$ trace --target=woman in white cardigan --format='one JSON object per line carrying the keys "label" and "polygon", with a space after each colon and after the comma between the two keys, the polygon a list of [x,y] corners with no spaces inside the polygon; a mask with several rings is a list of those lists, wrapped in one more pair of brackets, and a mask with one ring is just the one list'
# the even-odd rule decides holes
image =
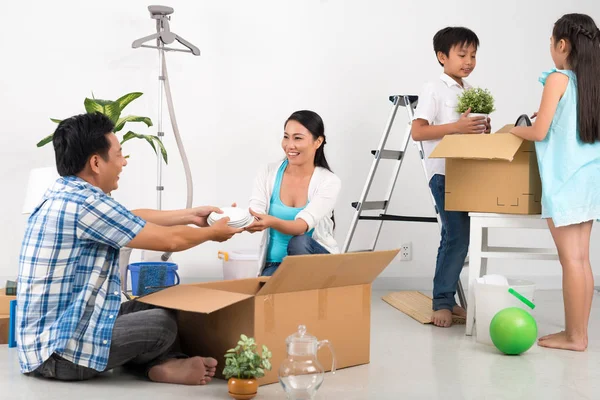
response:
{"label": "woman in white cardigan", "polygon": [[252,232],[264,232],[260,247],[259,265],[262,277],[272,275],[287,255],[340,253],[333,235],[334,225],[333,212],[341,186],[341,181],[330,169],[325,157],[324,148],[326,143],[323,122],[320,116],[312,111],[302,110],[293,113],[284,124],[282,147],[286,156],[284,160],[267,165],[258,173],[249,205],[250,211],[257,220],[245,230]]}

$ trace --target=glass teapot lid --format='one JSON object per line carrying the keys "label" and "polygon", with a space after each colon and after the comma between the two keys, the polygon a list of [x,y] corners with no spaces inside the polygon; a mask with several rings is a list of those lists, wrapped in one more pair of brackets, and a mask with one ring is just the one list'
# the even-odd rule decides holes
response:
{"label": "glass teapot lid", "polygon": [[318,341],[316,337],[311,335],[306,332],[306,325],[299,325],[297,332],[287,337],[286,342],[289,354],[296,355],[305,355],[316,354],[318,347]]}
{"label": "glass teapot lid", "polygon": [[305,325],[299,325],[297,332],[287,337],[286,342],[287,344],[296,343],[300,344],[301,343],[307,343],[305,344],[313,343],[317,344],[317,338],[307,333],[306,330],[307,330]]}

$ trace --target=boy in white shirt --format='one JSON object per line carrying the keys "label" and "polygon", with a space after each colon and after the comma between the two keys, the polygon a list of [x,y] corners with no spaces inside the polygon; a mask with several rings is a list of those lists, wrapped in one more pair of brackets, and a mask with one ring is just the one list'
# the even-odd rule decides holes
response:
{"label": "boy in white shirt", "polygon": [[479,43],[477,35],[471,30],[461,27],[446,27],[435,34],[433,41],[435,54],[444,71],[440,78],[426,84],[420,96],[412,127],[412,138],[416,141],[422,141],[428,174],[429,184],[439,212],[442,223],[441,240],[437,256],[435,274],[433,284],[433,312],[432,321],[437,327],[451,327],[453,315],[466,316],[466,311],[455,302],[455,294],[461,271],[468,251],[470,222],[468,213],[464,212],[445,211],[445,159],[429,159],[432,151],[445,135],[458,133],[467,134],[479,134],[490,131],[489,119],[482,117],[468,117],[470,110],[461,115],[456,111],[458,103],[458,95],[471,86],[462,79],[469,76],[476,66],[476,54]]}

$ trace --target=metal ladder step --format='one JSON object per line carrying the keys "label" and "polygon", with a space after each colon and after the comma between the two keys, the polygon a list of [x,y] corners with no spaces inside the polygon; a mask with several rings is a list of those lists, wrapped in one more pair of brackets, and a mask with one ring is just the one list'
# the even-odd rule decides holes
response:
{"label": "metal ladder step", "polygon": [[378,216],[362,216],[364,215],[359,216],[360,221],[361,220],[388,221],[393,221],[414,222],[438,223],[437,217],[406,216],[402,216],[386,214],[381,214]]}
{"label": "metal ladder step", "polygon": [[358,210],[360,207],[360,210],[384,210],[387,205],[388,201],[365,201],[365,202],[361,204],[358,202],[354,202],[352,203],[352,207]]}
{"label": "metal ladder step", "polygon": [[392,160],[401,160],[403,157],[404,153],[403,151],[389,150],[385,150],[385,149],[380,152],[377,150],[373,150],[372,149],[371,154],[375,156],[375,158],[385,159]]}

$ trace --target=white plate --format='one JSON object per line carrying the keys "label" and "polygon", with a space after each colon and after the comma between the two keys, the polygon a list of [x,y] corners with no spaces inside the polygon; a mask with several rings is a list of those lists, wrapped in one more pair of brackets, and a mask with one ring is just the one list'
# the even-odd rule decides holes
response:
{"label": "white plate", "polygon": [[[250,218],[249,220],[241,222],[235,223],[228,222],[228,226],[236,228],[245,228],[251,225],[255,220],[254,218]],[[213,221],[209,220],[207,221],[210,226],[211,226],[218,221]]]}
{"label": "white plate", "polygon": [[214,212],[209,215],[209,220],[216,221],[222,219],[220,218],[229,217],[231,222],[242,221],[246,220],[248,216],[251,216],[248,210],[243,208],[235,207],[224,207],[220,209],[224,212],[220,214]]}

